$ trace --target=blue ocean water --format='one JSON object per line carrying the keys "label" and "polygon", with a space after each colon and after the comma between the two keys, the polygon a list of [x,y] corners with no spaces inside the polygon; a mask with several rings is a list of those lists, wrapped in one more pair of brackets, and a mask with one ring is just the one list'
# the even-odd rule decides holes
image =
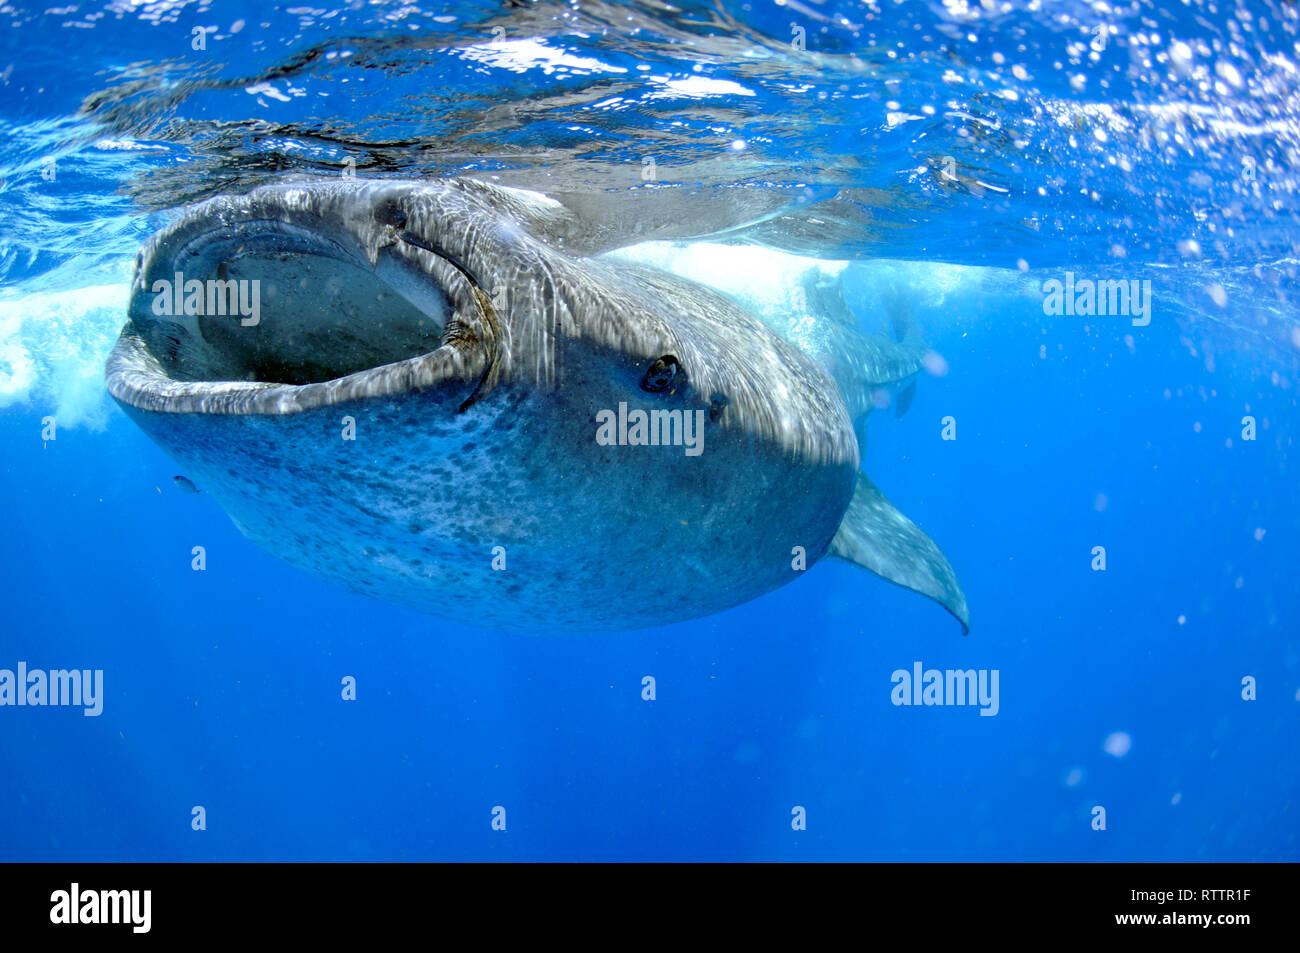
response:
{"label": "blue ocean water", "polygon": [[[0,667],[103,669],[103,711],[0,705],[0,857],[15,860],[759,859],[1296,861],[1300,688],[1298,509],[1287,468],[1296,437],[1297,321],[1297,15],[1291,3],[1135,5],[791,2],[767,4],[377,3],[268,8],[257,3],[113,3],[0,9],[0,432],[7,620],[0,633]],[[690,623],[594,636],[502,635],[356,597],[294,570],[245,540],[211,498],[175,486],[176,467],[103,392],[102,364],[122,323],[135,250],[184,203],[293,174],[473,175],[527,188],[595,192],[646,188],[645,158],[654,158],[658,186],[806,195],[810,211],[790,252],[845,260],[849,303],[865,323],[902,286],[942,372],[923,374],[906,415],[874,414],[863,465],[894,503],[944,547],[973,612],[970,636],[930,602],[834,560],[752,603]],[[1066,275],[1152,281],[1151,321],[1045,313],[1043,285]],[[894,705],[893,672],[922,667],[998,671],[999,708]],[[192,546],[206,547],[207,570],[191,571]],[[341,700],[344,677],[356,679],[356,701]]]}

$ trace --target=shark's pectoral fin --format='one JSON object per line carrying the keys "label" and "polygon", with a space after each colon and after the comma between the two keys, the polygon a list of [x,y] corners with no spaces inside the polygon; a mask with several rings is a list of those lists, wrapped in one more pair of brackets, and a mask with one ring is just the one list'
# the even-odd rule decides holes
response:
{"label": "shark's pectoral fin", "polygon": [[852,562],[896,584],[930,597],[945,607],[963,625],[963,634],[969,631],[969,614],[966,602],[951,565],[937,545],[890,503],[876,486],[860,472],[852,501],[830,546],[830,554]]}

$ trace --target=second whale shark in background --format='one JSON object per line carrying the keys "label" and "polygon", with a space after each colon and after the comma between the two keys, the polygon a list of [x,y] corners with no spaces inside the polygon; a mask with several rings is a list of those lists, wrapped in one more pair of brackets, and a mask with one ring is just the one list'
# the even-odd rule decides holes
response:
{"label": "second whale shark in background", "polygon": [[[927,355],[917,334],[870,335],[856,328],[824,276],[811,275],[799,319],[754,315],[733,299],[696,281],[610,253],[641,240],[726,234],[717,222],[631,230],[546,195],[462,178],[436,181],[343,179],[277,183],[195,205],[146,243],[138,259],[127,323],[107,363],[107,388],[129,415],[223,507],[246,537],[298,567],[357,592],[463,622],[509,631],[616,630],[675,622],[720,612],[792,581],[822,557],[840,557],[937,601],[969,629],[967,604],[947,558],[860,470],[859,433],[875,388],[913,378]],[[682,452],[688,426],[700,452]]]}

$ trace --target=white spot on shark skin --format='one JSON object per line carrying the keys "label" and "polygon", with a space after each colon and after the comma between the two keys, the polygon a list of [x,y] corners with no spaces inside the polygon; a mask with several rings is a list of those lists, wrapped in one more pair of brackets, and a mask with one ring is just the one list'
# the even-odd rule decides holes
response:
{"label": "white spot on shark skin", "polygon": [[708,577],[710,573],[696,558],[686,558],[684,563],[702,577]]}

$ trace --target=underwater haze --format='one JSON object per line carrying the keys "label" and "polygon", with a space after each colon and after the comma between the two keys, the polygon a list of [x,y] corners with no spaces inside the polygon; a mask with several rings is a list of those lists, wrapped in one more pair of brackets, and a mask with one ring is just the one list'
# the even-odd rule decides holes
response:
{"label": "underwater haze", "polygon": [[[473,860],[1300,861],[1300,512],[1293,469],[1300,374],[1300,10],[1291,2],[928,0],[322,2],[288,6],[225,0],[71,0],[64,6],[0,4],[0,468],[6,620],[0,631],[0,856],[13,861]],[[297,569],[244,536],[206,483],[153,442],[105,389],[105,365],[125,323],[140,246],[192,204],[273,183],[458,178],[556,197],[614,236],[610,268],[658,268],[717,289],[769,324],[800,314],[803,275],[833,278],[842,310],[789,325],[838,369],[831,328],[925,339],[920,372],[873,389],[869,424],[856,431],[863,471],[948,557],[970,610],[970,634],[937,604],[839,559],[817,560],[785,585],[724,611],[674,622],[674,588],[698,567],[670,551],[617,596],[659,626],[593,633],[559,630],[566,604],[538,613],[535,633],[501,632],[364,597]],[[26,681],[31,672],[83,673],[80,703]],[[593,531],[589,511],[551,528],[578,541]],[[948,673],[970,672],[975,694],[957,699]],[[256,453],[297,473],[271,439]],[[491,479],[457,491],[490,498]]]}

